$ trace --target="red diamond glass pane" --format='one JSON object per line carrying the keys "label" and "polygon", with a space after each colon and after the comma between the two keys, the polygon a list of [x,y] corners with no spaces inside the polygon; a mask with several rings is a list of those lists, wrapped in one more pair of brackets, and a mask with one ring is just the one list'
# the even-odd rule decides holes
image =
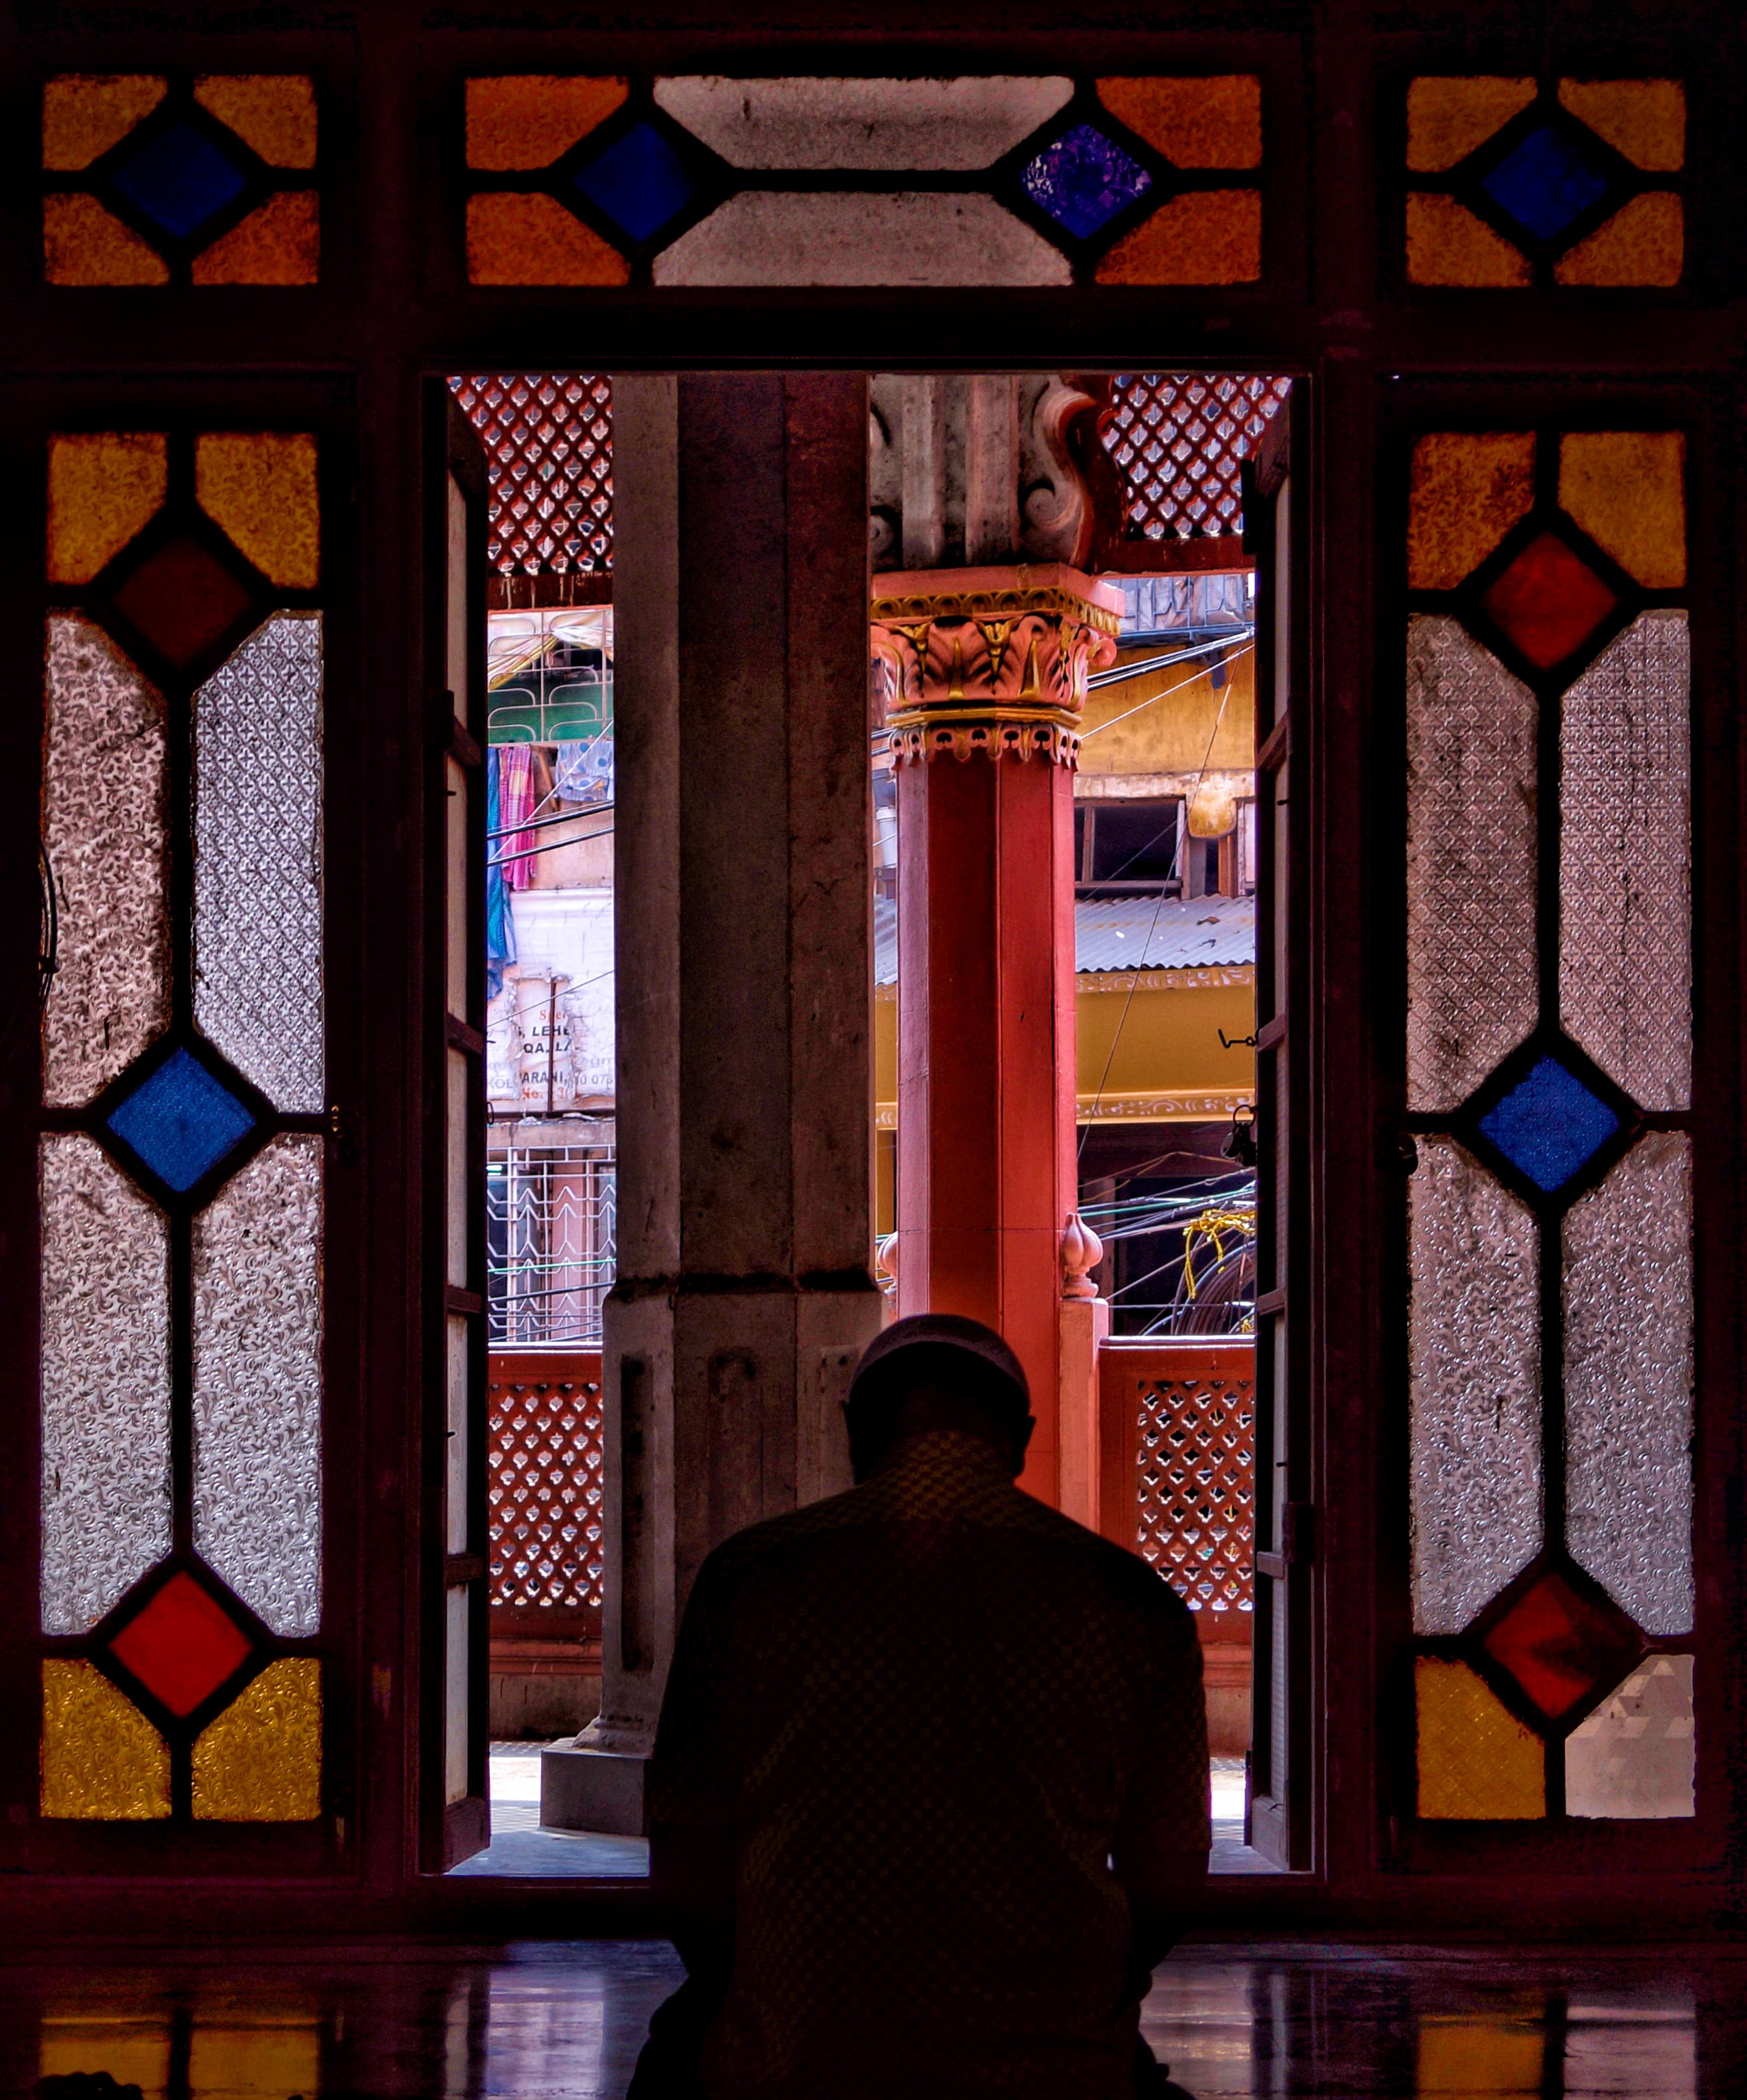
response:
{"label": "red diamond glass pane", "polygon": [[151,558],[114,593],[115,606],[173,664],[186,666],[220,639],[247,609],[250,601],[246,590],[212,554],[191,538],[174,540]]}
{"label": "red diamond glass pane", "polygon": [[1613,591],[1559,539],[1545,532],[1529,542],[1485,593],[1481,602],[1489,616],[1529,661],[1544,670],[1564,660],[1586,641],[1617,603]]}
{"label": "red diamond glass pane", "polygon": [[1637,1658],[1642,1644],[1630,1622],[1607,1603],[1581,1594],[1561,1576],[1551,1573],[1539,1580],[1516,1600],[1484,1639],[1485,1648],[1516,1680],[1529,1699],[1550,1721],[1560,1721],[1616,1682]]}
{"label": "red diamond glass pane", "polygon": [[250,1653],[250,1642],[207,1590],[185,1573],[177,1573],[110,1643],[112,1653],[174,1714],[186,1716],[227,1680]]}

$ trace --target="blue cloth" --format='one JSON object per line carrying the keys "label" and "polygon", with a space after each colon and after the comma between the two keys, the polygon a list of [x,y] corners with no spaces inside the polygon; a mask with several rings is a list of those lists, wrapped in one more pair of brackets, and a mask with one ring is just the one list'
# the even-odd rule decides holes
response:
{"label": "blue cloth", "polygon": [[486,912],[487,1000],[495,999],[502,990],[505,967],[518,960],[510,893],[500,864],[501,842],[494,836],[501,830],[500,748],[487,746],[486,766],[487,852]]}
{"label": "blue cloth", "polygon": [[582,804],[601,803],[612,800],[614,790],[614,740],[609,734],[583,740],[568,740],[557,743],[553,772],[553,792],[558,799]]}

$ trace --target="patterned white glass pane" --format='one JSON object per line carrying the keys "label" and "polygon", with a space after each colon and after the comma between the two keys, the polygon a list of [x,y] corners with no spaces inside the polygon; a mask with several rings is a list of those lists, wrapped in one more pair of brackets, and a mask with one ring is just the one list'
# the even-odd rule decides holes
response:
{"label": "patterned white glass pane", "polygon": [[1532,694],[1450,619],[1417,616],[1410,622],[1407,660],[1408,1106],[1413,1110],[1445,1111],[1456,1108],[1533,1026],[1536,1017],[1535,879],[1536,703]]}
{"label": "patterned white glass pane", "polygon": [[1538,1268],[1539,1229],[1532,1214],[1451,1140],[1422,1138],[1410,1189],[1410,1524],[1414,1629],[1423,1635],[1457,1633],[1538,1551],[1542,1536]]}
{"label": "patterned white glass pane", "polygon": [[1561,885],[1560,1012],[1564,1028],[1615,1081],[1651,1110],[1683,1109],[1691,1100],[1691,948],[1688,644],[1685,615],[1658,611],[1642,615],[1564,695],[1561,703]]}
{"label": "patterned white glass pane", "polygon": [[53,874],[59,912],[58,965],[44,1015],[44,1097],[52,1106],[81,1105],[129,1064],[165,1026],[169,1017],[169,938],[165,897],[166,730],[162,699],[93,624],[73,615],[56,615],[48,621],[46,651],[46,717],[43,805],[43,836]]}
{"label": "patterned white glass pane", "polygon": [[1599,1186],[1569,1211],[1564,1225],[1564,1379],[1568,1540],[1573,1555],[1648,1633],[1666,1637],[1690,1631],[1692,1621],[1691,1436],[1692,1433],[1692,1202],[1689,1139],[1679,1132],[1644,1136]]}
{"label": "patterned white glass pane", "polygon": [[319,1111],[323,1100],[321,845],[321,629],[318,615],[284,613],[268,620],[200,687],[195,701],[194,1014],[201,1030],[282,1111]]}
{"label": "patterned white glass pane", "polygon": [[318,1631],[320,1605],[320,1499],[322,1140],[312,1136],[281,1135],[227,1185],[195,1222],[193,1238],[194,1339],[193,1374],[195,1538],[198,1550],[275,1633],[294,1637]]}
{"label": "patterned white glass pane", "polygon": [[42,1143],[42,1622],[49,1635],[81,1634],[99,1620],[171,1546],[168,1233],[165,1218],[143,1197],[87,1136],[51,1134]]}
{"label": "patterned white glass pane", "polygon": [[1567,1813],[1575,1816],[1631,1819],[1689,1817],[1694,1814],[1695,1754],[1692,1657],[1686,1655],[1649,1656],[1579,1724],[1565,1745]]}

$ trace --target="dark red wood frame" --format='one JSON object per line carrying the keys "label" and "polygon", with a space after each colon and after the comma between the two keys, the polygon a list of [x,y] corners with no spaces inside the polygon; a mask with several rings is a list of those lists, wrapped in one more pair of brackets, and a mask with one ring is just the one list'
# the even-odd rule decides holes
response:
{"label": "dark red wood frame", "polygon": [[[233,1834],[203,1864],[190,1855],[121,1866],[138,1833],[103,1833],[110,1866],[43,1847],[27,1731],[0,1740],[8,1929],[36,1939],[109,1930],[636,1930],[638,1891],[447,1880],[418,1870],[429,1584],[433,837],[429,774],[428,385],[451,371],[710,366],[1284,372],[1300,381],[1294,401],[1306,619],[1294,728],[1295,786],[1315,820],[1295,828],[1299,1173],[1294,1344],[1308,1493],[1319,1511],[1310,1603],[1308,1868],[1214,1889],[1209,1912],[1230,1927],[1711,1932],[1740,1922],[1746,1754],[1738,1180],[1740,752],[1733,729],[1740,564],[1734,436],[1747,307],[1736,294],[1742,63],[1731,14],[1688,0],[1630,14],[1479,0],[1432,27],[1381,27],[1362,0],[1164,5],[1142,30],[1114,0],[953,14],[939,0],[822,0],[725,29],[682,0],[658,24],[533,0],[508,28],[378,0],[343,25],[297,0],[241,33],[235,11],[198,2],[135,30],[115,10],[13,7],[0,25],[0,148],[13,204],[0,223],[0,850],[15,896],[29,896],[41,629],[42,433],[67,419],[160,428],[167,415],[249,428],[250,417],[323,432],[329,550],[329,721],[350,762],[331,768],[329,911],[333,1083],[342,1111],[329,1316],[330,1797],[341,1852],[330,1877],[297,1881]],[[1569,1855],[1523,1869],[1498,1853],[1406,1861],[1397,1850],[1405,1593],[1398,1273],[1400,513],[1402,451],[1414,430],[1473,418],[1507,382],[1513,420],[1692,405],[1698,895],[1709,932],[1700,989],[1701,1511],[1709,1688],[1700,1724],[1722,1752],[1695,1828],[1703,1855],[1602,1873]],[[1263,78],[1265,279],[1221,289],[833,293],[472,290],[461,273],[461,81],[479,72],[1256,72]],[[1416,71],[1675,74],[1687,82],[1692,113],[1688,245],[1682,289],[1666,293],[1415,293],[1402,282],[1402,95]],[[55,71],[310,70],[322,99],[323,281],[303,290],[55,291],[41,285],[34,154],[42,77]],[[0,1676],[10,1712],[34,1663],[34,1233],[29,1052],[14,1052],[0,1121],[7,1231]],[[28,912],[0,914],[0,958],[10,987],[29,981]]]}

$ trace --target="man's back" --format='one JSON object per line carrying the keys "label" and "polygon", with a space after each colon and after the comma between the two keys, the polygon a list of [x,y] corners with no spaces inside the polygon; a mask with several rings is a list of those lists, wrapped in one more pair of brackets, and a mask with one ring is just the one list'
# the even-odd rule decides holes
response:
{"label": "man's back", "polygon": [[1144,1564],[1019,1493],[987,1443],[948,1430],[909,1439],[865,1486],[731,1539],[701,1572],[676,1655],[652,1774],[652,1816],[676,1831],[732,1827],[737,1862],[733,1976],[704,2059],[711,2100],[838,2100],[942,2093],[1097,2100],[1133,2094],[1136,1991],[1128,1899],[1109,1863],[1123,1832],[1168,1824],[1184,1851],[1207,1843],[1207,1765],[1198,1648],[1188,1611]]}

